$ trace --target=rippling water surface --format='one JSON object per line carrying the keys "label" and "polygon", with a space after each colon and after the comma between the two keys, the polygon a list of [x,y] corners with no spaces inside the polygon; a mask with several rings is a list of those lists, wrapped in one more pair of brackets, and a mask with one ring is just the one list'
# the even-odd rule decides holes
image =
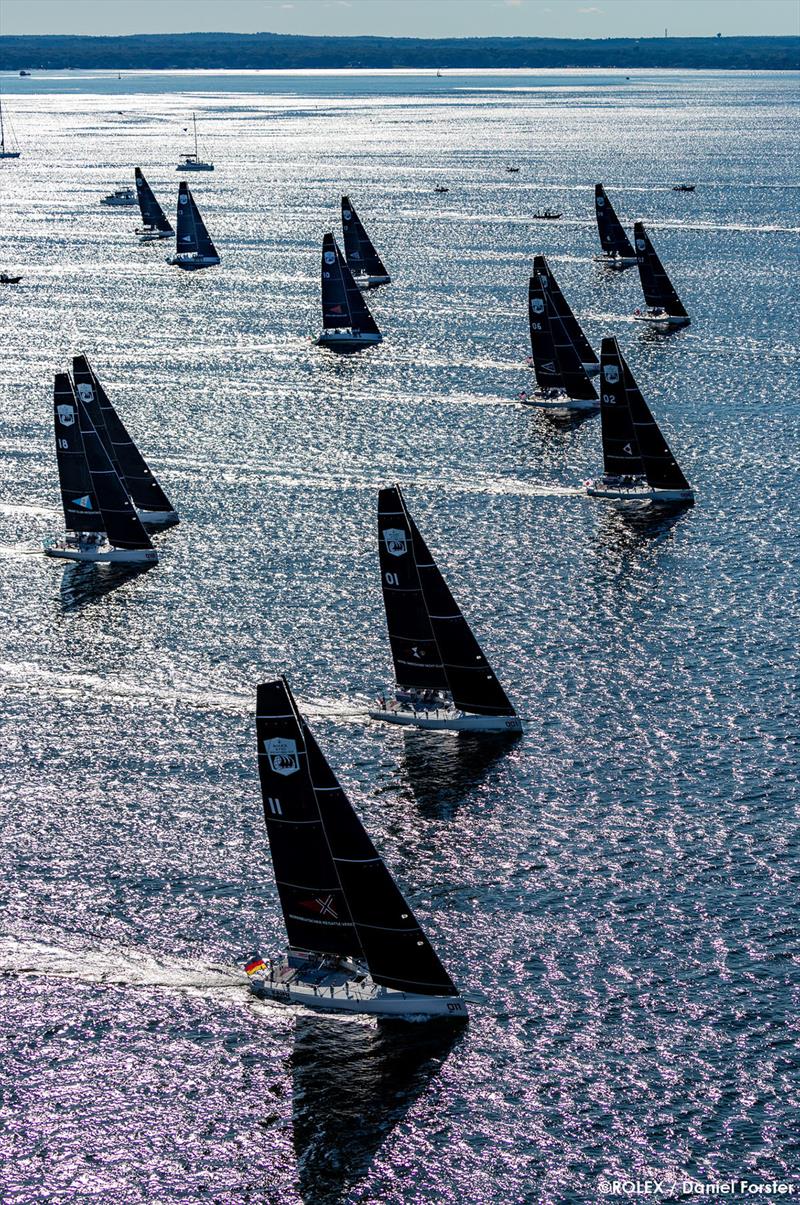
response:
{"label": "rippling water surface", "polygon": [[[596,1202],[604,1175],[790,1178],[797,1144],[791,1117],[797,880],[793,779],[796,728],[798,421],[798,183],[791,151],[797,80],[788,76],[573,73],[535,76],[80,76],[9,81],[6,98],[25,156],[0,167],[1,268],[24,270],[23,284],[0,290],[3,330],[0,520],[3,709],[0,1174],[3,1201],[404,1203]],[[459,984],[486,995],[465,1032],[317,1018],[249,998],[240,965],[254,948],[274,954],[284,942],[256,785],[253,712],[255,683],[284,670],[359,809]],[[519,744],[389,730],[364,720],[365,707],[390,677],[373,531],[377,487],[396,480],[527,724]],[[598,418],[562,425],[513,401],[527,384],[526,280],[534,252],[545,252],[594,343],[615,333],[699,497],[694,510],[671,516],[624,512],[580,494],[580,483],[600,467]],[[43,539],[60,531],[51,413],[52,373],[85,350],[183,515],[181,526],[158,538],[162,561],[145,575],[59,565],[38,554]],[[360,210],[395,279],[371,299],[386,341],[347,360],[317,349],[319,238],[337,223],[342,190]],[[191,183],[224,260],[221,269],[185,276],[164,265],[165,246],[138,246],[131,212],[97,205],[139,163],[171,212],[190,111],[217,169]],[[597,268],[592,184],[603,179],[621,216],[644,219],[693,318],[690,328],[662,338],[630,320],[641,299],[636,271],[609,276]],[[530,220],[546,204],[564,211],[557,224]],[[670,191],[680,178],[698,182],[694,195]]]}

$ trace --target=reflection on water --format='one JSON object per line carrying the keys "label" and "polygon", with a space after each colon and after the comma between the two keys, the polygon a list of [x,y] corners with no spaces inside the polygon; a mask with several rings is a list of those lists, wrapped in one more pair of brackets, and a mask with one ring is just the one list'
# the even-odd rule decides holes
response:
{"label": "reflection on water", "polygon": [[519,733],[482,734],[425,732],[409,730],[403,732],[404,754],[401,765],[420,811],[431,818],[446,819],[452,816],[469,793],[480,785],[495,764],[506,755],[511,744],[521,738]]}
{"label": "reflection on water", "polygon": [[155,567],[154,564],[133,565],[117,564],[102,565],[76,562],[65,569],[62,578],[60,590],[62,610],[66,613],[77,611],[97,601]]}
{"label": "reflection on water", "polygon": [[597,529],[595,540],[597,569],[603,576],[619,584],[640,569],[645,560],[653,563],[655,547],[671,540],[672,530],[679,520],[690,513],[690,509],[683,505],[669,506],[652,506],[648,503],[620,504],[604,504],[603,515]]}
{"label": "reflection on water", "polygon": [[380,1021],[375,1025],[363,1021],[298,1017],[290,1062],[293,1086],[292,1126],[300,1193],[306,1205],[332,1205],[341,1201],[348,1187],[365,1175],[381,1145],[429,1085],[465,1029],[448,1022],[415,1023]]}

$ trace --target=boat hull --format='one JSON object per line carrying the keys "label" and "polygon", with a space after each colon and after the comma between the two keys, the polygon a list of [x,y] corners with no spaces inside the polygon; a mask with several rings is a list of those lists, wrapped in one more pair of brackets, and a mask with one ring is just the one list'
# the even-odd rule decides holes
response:
{"label": "boat hull", "polygon": [[431,730],[485,733],[521,733],[522,729],[521,721],[515,716],[485,716],[462,714],[450,714],[440,711],[425,712],[400,709],[371,710],[368,715],[373,719],[393,724]]}
{"label": "boat hull", "polygon": [[138,229],[134,232],[139,236],[140,243],[146,243],[160,241],[166,239],[174,239],[174,231],[169,231],[147,230]]}
{"label": "boat hull", "polygon": [[157,563],[158,557],[156,549],[145,549],[129,550],[110,547],[98,548],[84,548],[55,544],[45,547],[44,551],[45,555],[53,558],[94,563],[123,563],[136,564]]}
{"label": "boat hull", "polygon": [[166,262],[170,265],[188,271],[198,270],[213,266],[220,265],[220,257],[208,257],[200,256],[192,257],[178,254],[173,256],[167,257]]}
{"label": "boat hull", "polygon": [[638,260],[634,257],[627,257],[623,256],[615,257],[602,254],[594,257],[594,262],[611,268],[620,270],[636,266]]}
{"label": "boat hull", "polygon": [[586,484],[586,494],[591,497],[627,501],[639,501],[670,504],[679,503],[690,504],[694,502],[694,491],[690,489],[654,489],[646,485],[636,486],[614,486],[600,480]]}
{"label": "boat hull", "polygon": [[17,159],[21,157],[21,152],[7,152],[0,152],[0,159]]}
{"label": "boat hull", "polygon": [[176,166],[176,171],[183,172],[205,172],[214,171],[215,169],[214,164],[182,163]]}
{"label": "boat hull", "polygon": [[563,412],[568,411],[580,412],[599,411],[600,405],[599,399],[574,399],[564,396],[553,399],[545,399],[532,395],[526,398],[519,399],[523,405],[546,410]]}
{"label": "boat hull", "polygon": [[634,320],[640,322],[652,325],[679,327],[689,325],[690,321],[689,317],[667,315],[639,314],[634,314]]}
{"label": "boat hull", "polygon": [[250,984],[252,992],[260,999],[267,999],[289,1004],[298,1004],[316,1011],[354,1015],[364,1014],[394,1017],[407,1017],[448,1018],[461,1021],[468,1020],[467,1006],[462,998],[455,996],[431,996],[408,993],[377,987],[370,982],[367,991],[350,980],[332,987],[323,984],[317,985],[294,978],[289,982],[283,981],[280,975],[273,976],[268,975],[262,978],[253,976]]}
{"label": "boat hull", "polygon": [[144,525],[150,527],[164,527],[177,525],[180,521],[178,513],[174,511],[153,511],[137,509],[137,513],[139,518]]}
{"label": "boat hull", "polygon": [[379,333],[375,334],[360,332],[340,331],[342,332],[322,332],[315,341],[317,346],[333,348],[341,350],[356,349],[368,346],[376,345],[382,341],[383,336]]}
{"label": "boat hull", "polygon": [[391,282],[391,277],[387,275],[376,276],[354,275],[354,279],[359,289],[363,291],[377,288]]}

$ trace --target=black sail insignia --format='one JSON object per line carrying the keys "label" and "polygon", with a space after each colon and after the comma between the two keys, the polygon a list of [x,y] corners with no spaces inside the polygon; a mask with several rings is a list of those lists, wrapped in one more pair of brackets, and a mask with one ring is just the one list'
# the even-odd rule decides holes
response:
{"label": "black sail insignia", "polygon": [[541,273],[539,279],[545,303],[545,314],[550,327],[557,369],[565,390],[570,399],[584,401],[597,400],[597,394],[589,378],[580,356],[562,321],[555,310],[546,285],[546,280]]}
{"label": "black sail insignia", "polygon": [[514,716],[515,711],[450,591],[408,510],[398,489],[398,498],[406,513],[407,522],[411,532],[414,555],[428,615],[440,654],[454,706],[464,712],[477,715]]}
{"label": "black sail insignia", "polygon": [[60,373],[55,375],[54,392],[54,420],[57,462],[62,503],[67,531],[80,532],[103,532],[105,528],[91,480],[85,454],[78,413],[78,401],[68,374]]}
{"label": "black sail insignia", "polygon": [[173,229],[162,208],[138,165],[135,169],[135,177],[136,193],[143,221],[145,227],[168,234],[172,233]]}
{"label": "black sail insignia", "polygon": [[691,488],[678,464],[639,389],[624,358],[620,356],[624,376],[627,399],[633,426],[643,464],[644,473],[649,486],[654,489],[687,490]]}
{"label": "black sail insignia", "polygon": [[291,946],[297,949],[364,959],[374,982],[392,989],[428,995],[457,995],[455,987],[377,851],[297,708],[287,684],[282,679],[258,687],[257,716],[259,763],[265,815],[277,881]]}
{"label": "black sail insignia", "polygon": [[576,348],[583,364],[599,364],[598,357],[585,335],[550,268],[545,256],[537,255],[534,259],[533,274],[539,276],[542,286],[547,289],[553,309],[561,321],[566,331]]}
{"label": "black sail insignia", "polygon": [[326,233],[323,238],[321,272],[321,286],[323,325],[324,329],[335,329],[350,328],[356,332],[379,334],[378,328],[351,273],[332,233]]}
{"label": "black sail insignia", "polygon": [[364,274],[373,277],[386,277],[384,283],[388,283],[389,277],[387,270],[366,231],[348,196],[342,196],[341,201],[341,211],[344,245],[346,262],[354,275]]}
{"label": "black sail insignia", "polygon": [[563,380],[556,359],[551,327],[546,308],[545,293],[539,276],[535,272],[530,276],[528,292],[528,313],[533,365],[538,387],[543,391],[550,389],[563,389]]}
{"label": "black sail insignia", "polygon": [[191,253],[206,257],[218,257],[217,251],[212,241],[186,182],[182,181],[179,185],[177,212],[177,250],[178,254]]}
{"label": "black sail insignia", "polygon": [[635,259],[634,249],[617,216],[606,194],[602,184],[595,184],[595,206],[598,229],[602,248],[609,255]]}
{"label": "black sail insignia", "polygon": [[77,398],[78,417],[85,455],[93,489],[103,521],[103,526],[109,542],[113,547],[126,550],[152,549],[152,544],[141,522],[131,499],[118,475],[84,404]]}
{"label": "black sail insignia", "polygon": [[668,315],[674,317],[688,318],[687,312],[679,298],[641,222],[636,222],[634,226],[634,238],[636,246],[636,254],[642,288],[646,304],[650,307],[662,310]]}
{"label": "black sail insignia", "polygon": [[86,405],[93,422],[116,471],[122,480],[136,507],[141,511],[175,514],[173,506],[131,437],[85,356],[81,355],[73,358],[73,373],[77,394]]}
{"label": "black sail insignia", "polygon": [[605,337],[601,344],[600,410],[604,473],[608,477],[620,477],[625,476],[640,477],[644,475],[644,468],[628,402],[624,364],[616,338]]}
{"label": "black sail insignia", "polygon": [[398,686],[425,690],[430,689],[448,691],[449,686],[426,608],[414,555],[411,530],[406,511],[396,488],[386,488],[379,491],[378,510],[378,544],[383,596],[390,644]]}

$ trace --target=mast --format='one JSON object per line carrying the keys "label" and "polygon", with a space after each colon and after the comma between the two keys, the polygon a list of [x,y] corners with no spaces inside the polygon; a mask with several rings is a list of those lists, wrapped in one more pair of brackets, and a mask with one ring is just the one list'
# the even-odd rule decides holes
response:
{"label": "mast", "polygon": [[628,402],[622,358],[616,338],[604,337],[601,346],[601,385],[600,410],[604,473],[608,477],[632,476],[639,477],[644,475],[644,468]]}
{"label": "mast", "polygon": [[193,112],[193,125],[194,133],[195,155],[195,160],[199,160],[198,143],[196,125],[196,114],[197,113]]}
{"label": "mast", "polygon": [[326,233],[323,238],[322,250],[321,281],[323,328],[327,329],[349,327],[356,332],[380,334],[379,330],[349,269],[332,233]]}
{"label": "mast", "polygon": [[78,398],[77,405],[79,422],[85,455],[92,486],[103,521],[103,526],[110,544],[116,548],[128,550],[153,549],[152,544],[137,514],[132,501],[116,472],[85,405]]}
{"label": "mast", "polygon": [[5,143],[4,124],[2,106],[2,99],[0,96],[0,154],[5,154]]}
{"label": "mast", "polygon": [[379,490],[378,505],[378,541],[382,588],[390,644],[398,686],[411,689],[449,691],[449,685],[427,611],[414,555],[411,530],[407,514],[396,487]]}
{"label": "mast", "polygon": [[177,253],[190,253],[203,257],[218,259],[218,253],[211,239],[186,181],[180,181],[179,188],[177,215]]}
{"label": "mast", "polygon": [[595,184],[595,205],[598,230],[603,251],[612,256],[618,256],[632,259],[636,257],[633,247],[619,220],[602,184]]}
{"label": "mast", "polygon": [[537,255],[534,259],[534,273],[539,275],[543,288],[547,288],[553,308],[563,324],[566,331],[576,348],[583,364],[599,364],[598,357],[588,341],[551,270],[545,256]]}
{"label": "mast", "polygon": [[373,277],[388,277],[388,272],[348,197],[342,195],[341,203],[342,227],[346,261],[352,272],[364,274]]}
{"label": "mast", "polygon": [[636,246],[636,255],[642,288],[646,304],[650,307],[663,310],[670,316],[688,318],[687,312],[679,298],[641,222],[636,222],[634,226],[634,235]]}
{"label": "mast", "polygon": [[551,328],[547,313],[544,290],[539,276],[535,273],[530,276],[528,294],[528,313],[533,365],[538,387],[543,391],[549,389],[563,389],[564,383],[556,360]]}
{"label": "mast", "polygon": [[260,777],[265,817],[278,890],[291,948],[365,961],[374,982],[393,989],[428,995],[457,995],[455,987],[369,837],[306,724],[284,678],[258,686],[256,720]]}
{"label": "mast", "polygon": [[116,472],[123,482],[136,508],[144,512],[175,513],[173,506],[132,439],[85,356],[81,355],[73,358],[73,374],[78,395],[84,403]]}
{"label": "mast", "polygon": [[173,229],[140,168],[136,166],[135,171],[135,180],[137,197],[144,225],[166,233],[173,233]]}
{"label": "mast", "polygon": [[57,463],[59,475],[60,490],[66,530],[76,532],[101,532],[105,530],[86,461],[78,416],[78,402],[68,373],[56,373],[54,384],[54,421]]}
{"label": "mast", "polygon": [[568,334],[561,319],[555,311],[543,275],[539,273],[539,281],[545,301],[545,315],[549,320],[557,368],[562,379],[564,389],[570,399],[588,401],[597,400],[597,393],[588,376],[574,344]]}
{"label": "mast", "polygon": [[620,355],[628,404],[635,434],[642,459],[645,478],[652,489],[690,490],[690,485],[679,466],[639,389],[624,358]]}

